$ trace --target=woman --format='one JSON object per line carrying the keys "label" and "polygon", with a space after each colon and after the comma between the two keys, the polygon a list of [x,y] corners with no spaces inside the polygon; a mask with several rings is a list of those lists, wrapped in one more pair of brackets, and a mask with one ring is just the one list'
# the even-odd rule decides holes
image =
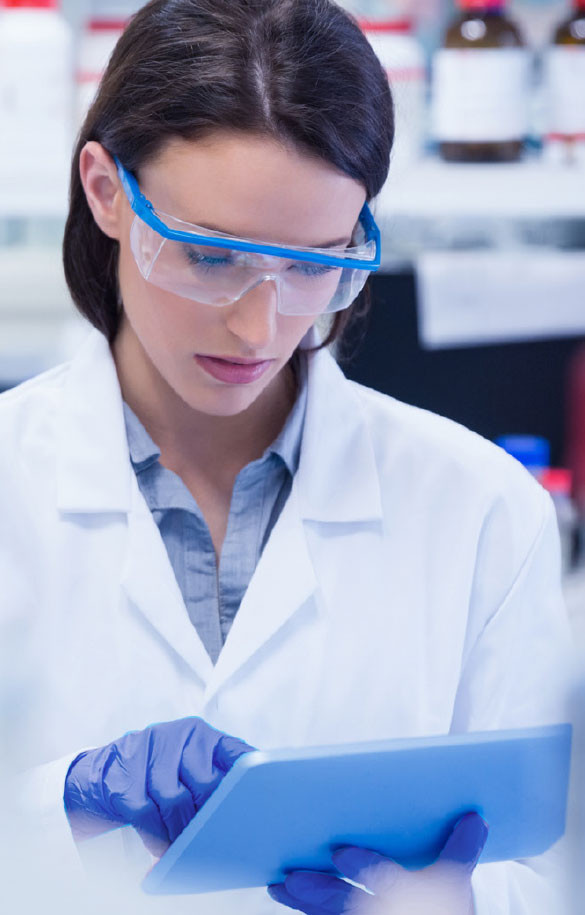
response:
{"label": "woman", "polygon": [[[362,307],[359,293],[380,255],[377,231],[368,206],[387,178],[393,134],[392,102],[384,72],[354,21],[329,0],[153,0],[135,16],[116,48],[75,148],[64,250],[65,272],[73,300],[94,328],[76,358],[1,397],[1,517],[13,519],[0,544],[5,564],[4,619],[22,625],[22,649],[34,670],[26,732],[32,738],[19,753],[27,809],[59,873],[102,840],[125,844],[123,871],[130,871],[130,845],[160,855],[247,747],[297,746],[527,726],[562,720],[567,625],[560,601],[556,526],[550,500],[517,463],[462,427],[347,381],[328,350]],[[483,838],[475,831],[452,913],[560,911],[546,859],[478,867],[470,876]],[[200,911],[277,911],[279,902],[308,912],[342,911],[346,884],[301,886],[293,881],[282,887],[199,901]],[[108,852],[102,873],[111,875],[116,852]],[[153,861],[144,851],[132,880]]]}

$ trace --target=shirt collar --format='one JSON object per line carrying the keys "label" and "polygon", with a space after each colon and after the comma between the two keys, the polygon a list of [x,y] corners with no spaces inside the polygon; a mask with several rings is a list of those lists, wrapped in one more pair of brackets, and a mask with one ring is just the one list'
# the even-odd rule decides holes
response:
{"label": "shirt collar", "polygon": [[135,470],[140,472],[157,461],[160,456],[160,450],[151,438],[143,424],[124,400],[123,407],[130,457]]}
{"label": "shirt collar", "polygon": [[[293,477],[299,465],[301,443],[307,398],[307,355],[301,352],[298,362],[297,383],[298,387],[296,400],[281,431],[272,444],[268,446],[261,458],[263,461],[269,454],[276,454],[283,462]],[[123,401],[123,409],[130,456],[133,467],[138,472],[145,470],[159,459],[161,452],[142,423],[127,403]]]}

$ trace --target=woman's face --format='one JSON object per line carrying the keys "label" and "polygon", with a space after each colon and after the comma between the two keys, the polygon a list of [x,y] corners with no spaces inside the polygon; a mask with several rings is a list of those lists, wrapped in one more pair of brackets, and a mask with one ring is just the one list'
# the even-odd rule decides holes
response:
{"label": "woman's face", "polygon": [[[362,185],[327,164],[265,138],[247,134],[221,133],[202,141],[172,140],[156,158],[139,170],[140,189],[157,209],[190,223],[217,228],[228,234],[288,245],[325,246],[334,241],[348,245],[366,196]],[[131,350],[146,358],[169,387],[194,410],[219,416],[231,416],[244,410],[276,380],[316,316],[289,316],[277,312],[275,284],[268,279],[233,304],[219,307],[190,300],[146,282],[139,271],[130,248],[129,235],[134,215],[123,193],[120,194],[119,281],[125,315],[119,333],[131,338]],[[268,361],[268,366],[247,381],[219,378],[209,372],[217,364],[198,357],[221,357],[229,360]]]}

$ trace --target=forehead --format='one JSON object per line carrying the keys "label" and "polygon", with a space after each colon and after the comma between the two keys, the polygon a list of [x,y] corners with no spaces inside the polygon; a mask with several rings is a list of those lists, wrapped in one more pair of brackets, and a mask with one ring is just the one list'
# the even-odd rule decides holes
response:
{"label": "forehead", "polygon": [[172,139],[157,156],[140,169],[140,188],[157,208],[187,222],[218,228],[230,234],[280,243],[285,245],[318,246],[333,240],[350,237],[366,197],[364,186],[328,163],[269,138],[249,134],[221,133],[196,141]]}

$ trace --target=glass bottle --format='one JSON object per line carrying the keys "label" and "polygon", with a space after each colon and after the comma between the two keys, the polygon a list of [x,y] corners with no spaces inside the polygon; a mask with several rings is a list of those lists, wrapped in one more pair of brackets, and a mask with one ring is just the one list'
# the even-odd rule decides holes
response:
{"label": "glass bottle", "polygon": [[573,10],[570,16],[566,19],[557,27],[554,38],[554,43],[558,45],[585,45],[585,0],[573,0]]}
{"label": "glass bottle", "polygon": [[464,162],[501,162],[517,160],[521,155],[529,124],[529,57],[520,29],[506,14],[506,0],[458,0],[459,13],[447,28],[443,44],[435,57],[433,107],[434,135],[439,144],[440,155],[447,161]]}
{"label": "glass bottle", "polygon": [[18,216],[36,216],[43,210],[58,210],[66,200],[73,138],[73,31],[60,11],[60,0],[2,0],[0,11],[0,206]]}
{"label": "glass bottle", "polygon": [[398,166],[410,164],[421,156],[424,144],[426,124],[426,82],[427,76],[424,50],[416,38],[413,21],[409,19],[395,19],[387,17],[374,20],[363,19],[357,20],[385,69],[392,89],[395,113],[395,138],[392,154],[393,171]]}
{"label": "glass bottle", "polygon": [[554,32],[552,44],[545,56],[545,68],[549,107],[548,131],[546,139],[550,159],[568,162],[575,161],[585,162],[585,0],[574,0],[572,13],[560,23]]}

